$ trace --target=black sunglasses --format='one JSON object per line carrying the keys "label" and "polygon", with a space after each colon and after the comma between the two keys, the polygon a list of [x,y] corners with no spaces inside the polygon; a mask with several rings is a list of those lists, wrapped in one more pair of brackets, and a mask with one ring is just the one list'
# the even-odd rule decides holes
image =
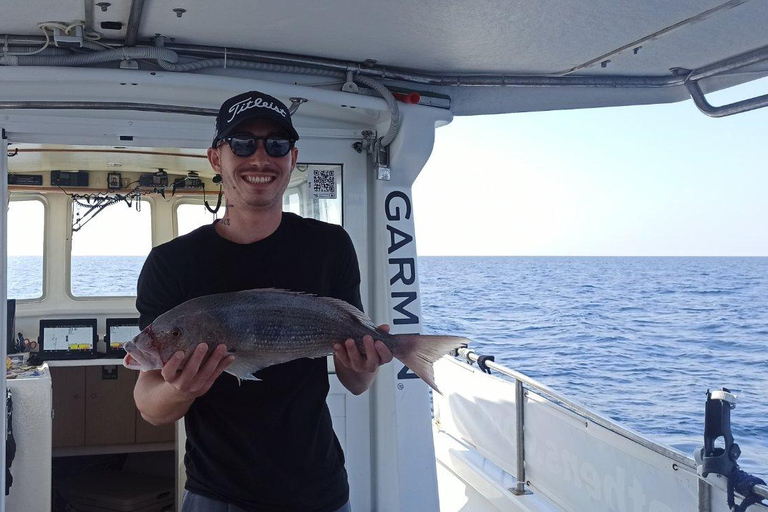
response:
{"label": "black sunglasses", "polygon": [[259,140],[263,141],[264,147],[267,154],[272,157],[282,157],[288,154],[294,145],[295,140],[279,136],[255,137],[249,134],[237,134],[220,139],[218,146],[223,142],[227,142],[233,154],[239,157],[249,157],[256,153]]}

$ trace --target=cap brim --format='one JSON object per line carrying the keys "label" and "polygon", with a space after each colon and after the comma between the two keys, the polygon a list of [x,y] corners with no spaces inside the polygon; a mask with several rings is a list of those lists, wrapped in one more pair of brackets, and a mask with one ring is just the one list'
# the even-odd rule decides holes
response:
{"label": "cap brim", "polygon": [[294,140],[299,140],[299,135],[293,126],[287,123],[281,122],[283,120],[267,117],[253,116],[255,117],[246,118],[233,125],[229,126],[214,138],[211,147],[215,147],[220,140],[237,131],[237,128],[247,121],[261,119],[274,122],[276,124],[286,131],[289,137]]}

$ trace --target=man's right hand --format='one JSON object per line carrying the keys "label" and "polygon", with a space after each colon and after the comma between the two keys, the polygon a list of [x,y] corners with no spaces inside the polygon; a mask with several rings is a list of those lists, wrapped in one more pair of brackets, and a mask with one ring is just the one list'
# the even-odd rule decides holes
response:
{"label": "man's right hand", "polygon": [[143,418],[154,426],[173,423],[184,416],[194,400],[208,391],[213,383],[232,362],[235,356],[226,354],[226,346],[220,343],[209,357],[205,357],[209,347],[205,344],[199,344],[184,366],[180,369],[184,356],[184,352],[178,352],[166,363],[162,370],[140,372],[134,392],[135,402]]}
{"label": "man's right hand", "polygon": [[176,352],[164,366],[161,372],[163,379],[180,393],[193,399],[203,395],[209,390],[213,383],[226,369],[234,360],[234,355],[228,355],[225,344],[219,344],[207,359],[208,345],[202,342],[196,348],[184,365],[183,369],[179,369],[186,354],[182,351]]}

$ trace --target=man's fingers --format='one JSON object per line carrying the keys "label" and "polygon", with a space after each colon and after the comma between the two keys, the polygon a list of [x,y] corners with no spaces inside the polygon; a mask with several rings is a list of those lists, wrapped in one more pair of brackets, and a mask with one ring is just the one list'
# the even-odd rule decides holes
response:
{"label": "man's fingers", "polygon": [[224,359],[226,355],[226,346],[223,344],[219,344],[207,359],[200,369],[196,378],[197,381],[207,381],[211,375],[213,375],[222,359]]}
{"label": "man's fingers", "polygon": [[382,324],[378,326],[378,329],[387,333],[391,332],[390,331],[390,325],[388,324]]}
{"label": "man's fingers", "polygon": [[194,350],[184,365],[184,367],[178,375],[176,379],[169,381],[180,391],[186,393],[194,393],[194,383],[200,370],[202,363],[206,356],[208,349],[208,345],[204,343],[200,343]]}
{"label": "man's fingers", "polygon": [[379,365],[379,359],[378,354],[375,348],[374,340],[369,334],[363,337],[363,343],[365,350],[365,357],[362,369],[368,372],[375,372]]}
{"label": "man's fingers", "polygon": [[343,366],[347,367],[351,367],[351,363],[348,356],[347,351],[344,345],[340,343],[334,344],[334,352],[335,356]]}
{"label": "man's fingers", "polygon": [[173,355],[163,367],[161,371],[161,374],[166,382],[171,382],[175,380],[178,376],[178,371],[182,361],[184,357],[184,351],[178,351]]}
{"label": "man's fingers", "polygon": [[346,352],[350,361],[350,367],[356,371],[360,371],[361,367],[363,366],[364,362],[363,356],[358,349],[354,340],[349,338],[345,343]]}
{"label": "man's fingers", "polygon": [[389,348],[381,341],[377,340],[375,343],[375,348],[377,353],[379,357],[379,364],[386,364],[392,361],[393,356]]}

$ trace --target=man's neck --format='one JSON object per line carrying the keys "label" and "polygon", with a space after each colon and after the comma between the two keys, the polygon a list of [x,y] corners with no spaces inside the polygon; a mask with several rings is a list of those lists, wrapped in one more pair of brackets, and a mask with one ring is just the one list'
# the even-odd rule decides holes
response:
{"label": "man's neck", "polygon": [[256,242],[265,239],[277,230],[282,220],[282,211],[272,209],[265,211],[237,211],[232,208],[227,208],[224,218],[215,224],[216,232],[224,238],[233,242],[241,244],[246,244]]}

